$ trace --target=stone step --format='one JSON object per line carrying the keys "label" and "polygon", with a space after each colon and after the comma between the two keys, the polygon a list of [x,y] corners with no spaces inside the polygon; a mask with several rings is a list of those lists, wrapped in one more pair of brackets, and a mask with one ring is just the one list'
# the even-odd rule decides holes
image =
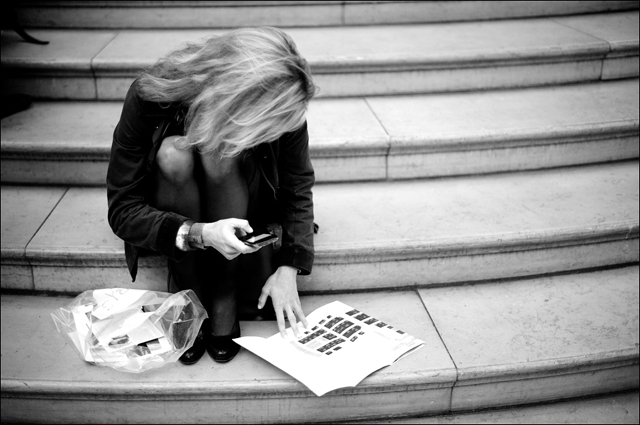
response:
{"label": "stone step", "polygon": [[[214,363],[207,355],[193,367],[174,363],[141,375],[118,372],[84,363],[67,340],[57,333],[49,313],[69,302],[71,298],[2,295],[2,357],[2,422],[137,422],[304,423],[430,415],[544,402],[638,388],[638,266],[596,272],[503,282],[415,290],[301,297],[303,309],[307,312],[336,299],[366,312],[425,341],[425,347],[390,366],[373,373],[355,387],[335,390],[319,398],[294,379],[243,348],[233,361],[223,365]],[[241,322],[242,335],[269,336],[277,332],[276,322]]]}
{"label": "stone step", "polygon": [[[639,110],[639,79],[628,79],[585,84],[492,91],[423,95],[332,99],[318,99],[311,102],[308,113],[311,154],[318,182],[379,180],[436,177],[546,168],[638,158]],[[3,183],[25,184],[104,185],[113,131],[118,121],[122,106],[121,102],[36,102],[30,109],[5,118],[1,121],[1,178]]]}
{"label": "stone step", "polygon": [[638,9],[638,1],[537,1],[533,2],[475,1],[442,2],[432,1],[290,1],[93,1],[22,2],[17,5],[18,21],[26,27],[37,28],[127,29],[158,28],[223,28],[265,25],[283,27],[400,24],[407,23],[464,21],[578,14],[621,10]]}
{"label": "stone step", "polygon": [[[374,421],[368,420],[367,423],[390,424],[492,424],[500,423],[509,424],[637,424],[640,420],[640,416],[638,407],[640,399],[638,390],[633,391],[593,397],[583,397],[573,400],[547,403],[530,406],[520,406],[507,408],[486,410],[477,412],[468,412],[437,416],[396,419],[379,419]],[[360,421],[353,421],[352,423],[360,423]]]}
{"label": "stone step", "polygon": [[[438,285],[554,273],[637,262],[639,258],[638,160],[624,162],[538,171],[442,179],[319,185],[314,188],[315,220],[321,227],[315,238],[316,258],[313,274],[299,279],[300,289],[308,293],[318,293]],[[132,284],[125,265],[123,243],[108,227],[106,194],[104,188],[2,186],[2,288],[37,291],[78,293],[89,288],[112,287],[115,283],[143,289],[166,290],[166,261],[159,256],[141,258],[137,281]]]}
{"label": "stone step", "polygon": [[[308,59],[321,96],[334,97],[425,93],[550,85],[624,78],[638,76],[638,10],[629,12],[603,13],[562,17],[449,23],[305,28],[293,28],[286,30],[296,42],[302,55]],[[120,100],[139,71],[152,65],[158,58],[187,42],[225,31],[221,30],[43,30],[30,30],[33,36],[51,43],[45,46],[23,43],[16,34],[4,31],[2,35],[2,94],[19,92],[47,99]]]}

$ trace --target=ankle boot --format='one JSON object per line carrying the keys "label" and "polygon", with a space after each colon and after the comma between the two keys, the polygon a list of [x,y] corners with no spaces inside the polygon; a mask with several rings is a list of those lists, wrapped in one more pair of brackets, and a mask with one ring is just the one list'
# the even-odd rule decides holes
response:
{"label": "ankle boot", "polygon": [[185,365],[191,365],[197,363],[203,355],[206,350],[207,345],[206,336],[208,334],[207,330],[209,329],[208,320],[209,319],[205,319],[200,329],[192,347],[185,351],[179,359],[180,362]]}

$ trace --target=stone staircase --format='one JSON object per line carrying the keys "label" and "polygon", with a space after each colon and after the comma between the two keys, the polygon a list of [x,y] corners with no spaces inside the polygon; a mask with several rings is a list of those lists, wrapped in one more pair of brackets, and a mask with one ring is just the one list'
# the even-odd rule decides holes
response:
{"label": "stone staircase", "polygon": [[[11,31],[2,31],[2,94],[25,93],[37,99],[29,109],[2,119],[1,164],[2,190],[2,422],[323,422],[427,416],[546,402],[638,389],[639,175],[638,2],[365,2],[337,1],[188,2],[34,1],[21,3],[16,12],[30,34],[51,43],[43,46],[24,43]],[[112,133],[119,117],[124,93],[138,71],[182,43],[236,26],[274,25],[286,28],[310,63],[322,95],[311,103],[308,115],[311,153],[318,181],[313,193],[318,224],[314,273],[298,280],[305,312],[336,299],[371,313],[426,341],[426,347],[365,379],[361,384],[318,397],[289,376],[244,349],[229,365],[216,364],[206,356],[195,366],[170,365],[136,376],[84,364],[55,328],[49,313],[83,290],[107,287],[128,287],[166,291],[166,263],[159,257],[143,258],[136,283],[127,274],[122,244],[106,223],[105,177]],[[243,335],[269,336],[278,331],[274,322],[241,322]]]}

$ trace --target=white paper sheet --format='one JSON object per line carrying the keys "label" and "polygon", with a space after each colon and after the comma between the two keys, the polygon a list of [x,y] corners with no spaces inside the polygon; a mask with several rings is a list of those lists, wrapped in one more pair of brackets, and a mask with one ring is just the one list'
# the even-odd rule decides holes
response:
{"label": "white paper sheet", "polygon": [[406,354],[423,346],[424,342],[386,323],[338,301],[319,308],[306,317],[310,327],[306,330],[300,322],[297,329],[304,331],[300,338],[296,338],[291,328],[287,328],[287,339],[278,333],[268,338],[252,337],[242,337],[233,340],[240,345],[258,355],[298,380],[319,396],[338,388],[355,386],[370,374],[397,361]]}

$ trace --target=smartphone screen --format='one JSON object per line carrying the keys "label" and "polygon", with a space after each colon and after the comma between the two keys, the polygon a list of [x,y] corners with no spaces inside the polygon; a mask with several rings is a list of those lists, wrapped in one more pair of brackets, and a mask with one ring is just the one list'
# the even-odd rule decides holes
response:
{"label": "smartphone screen", "polygon": [[269,241],[270,240],[277,239],[277,236],[269,233],[265,233],[267,234],[254,235],[243,241],[246,243],[253,244],[257,244]]}
{"label": "smartphone screen", "polygon": [[269,244],[274,242],[278,239],[277,235],[273,234],[268,230],[264,228],[259,228],[252,233],[239,237],[241,241],[248,245],[261,247]]}

